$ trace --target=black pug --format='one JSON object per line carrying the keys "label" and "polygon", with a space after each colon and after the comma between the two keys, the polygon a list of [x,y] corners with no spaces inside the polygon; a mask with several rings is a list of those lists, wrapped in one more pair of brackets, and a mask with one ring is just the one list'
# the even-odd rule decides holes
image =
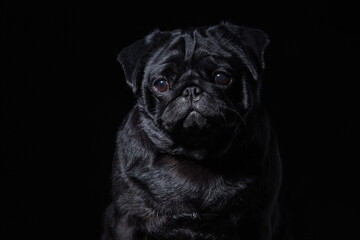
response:
{"label": "black pug", "polygon": [[112,187],[113,203],[106,209],[103,240],[134,240],[193,239],[202,240],[241,239],[272,240],[278,220],[278,208],[277,201],[281,180],[281,166],[277,143],[267,115],[260,102],[261,78],[264,67],[264,50],[269,42],[268,37],[260,30],[237,26],[229,23],[222,23],[215,26],[169,31],[161,31],[157,30],[126,48],[119,54],[118,59],[122,65],[126,79],[137,98],[136,104],[126,118],[118,133],[116,154],[113,164]]}

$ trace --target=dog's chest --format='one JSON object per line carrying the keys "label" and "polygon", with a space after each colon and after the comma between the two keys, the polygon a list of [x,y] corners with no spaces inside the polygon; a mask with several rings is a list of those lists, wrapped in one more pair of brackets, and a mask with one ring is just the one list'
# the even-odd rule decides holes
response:
{"label": "dog's chest", "polygon": [[153,177],[152,180],[147,179],[149,188],[153,194],[153,203],[154,212],[148,216],[145,221],[147,230],[154,239],[196,239],[200,240],[217,239],[232,239],[229,233],[233,234],[241,220],[242,211],[241,206],[241,195],[244,195],[247,187],[246,182],[232,181],[220,175],[187,162],[175,162],[169,161],[160,163],[149,171]]}
{"label": "dog's chest", "polygon": [[146,189],[146,193],[151,196],[152,201],[149,201],[150,207],[158,212],[173,215],[199,213],[199,211],[207,211],[208,208],[212,211],[223,211],[226,206],[236,198],[241,199],[241,195],[244,195],[247,189],[251,183],[251,179],[237,178],[229,178],[193,162],[166,157],[158,159],[151,164],[138,170],[142,174],[136,174],[138,179]]}

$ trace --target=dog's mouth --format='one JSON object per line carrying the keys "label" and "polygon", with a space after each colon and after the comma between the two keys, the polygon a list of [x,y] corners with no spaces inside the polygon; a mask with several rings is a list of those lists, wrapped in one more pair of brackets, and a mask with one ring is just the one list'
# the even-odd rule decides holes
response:
{"label": "dog's mouth", "polygon": [[220,136],[224,130],[224,126],[215,120],[193,109],[192,109],[178,122],[176,126],[173,130],[173,136],[176,142],[188,147],[195,148],[208,145],[213,143]]}
{"label": "dog's mouth", "polygon": [[225,130],[232,129],[236,127],[236,121],[226,120],[225,113],[221,114],[212,114],[209,112],[202,112],[197,109],[193,108],[188,109],[171,120],[172,116],[167,116],[167,119],[162,118],[161,124],[164,130],[169,134],[173,136],[183,135],[185,137],[200,137],[204,135],[213,136],[220,134]]}
{"label": "dog's mouth", "polygon": [[160,129],[162,129],[173,141],[175,145],[183,147],[187,149],[209,149],[209,151],[218,151],[215,149],[224,149],[226,144],[227,146],[237,131],[240,122],[234,111],[229,111],[230,107],[221,106],[220,104],[203,102],[202,104],[187,104],[175,102],[169,105],[161,115],[157,123]]}
{"label": "dog's mouth", "polygon": [[174,146],[180,146],[188,151],[199,151],[203,153],[207,152],[209,154],[218,154],[224,152],[230,146],[233,139],[238,130],[238,121],[235,121],[234,118],[227,117],[227,112],[216,112],[207,110],[201,111],[203,109],[197,109],[192,107],[182,111],[174,111],[170,114],[162,115],[158,123],[161,129],[165,131],[173,141]]}
{"label": "dog's mouth", "polygon": [[192,109],[180,119],[173,130],[175,135],[180,135],[184,138],[189,139],[191,138],[199,140],[205,137],[211,137],[209,136],[215,137],[221,130],[225,126],[219,120],[199,111]]}
{"label": "dog's mouth", "polygon": [[201,129],[208,126],[208,120],[201,114],[195,110],[191,110],[185,117],[182,122],[182,128],[185,130],[193,131]]}

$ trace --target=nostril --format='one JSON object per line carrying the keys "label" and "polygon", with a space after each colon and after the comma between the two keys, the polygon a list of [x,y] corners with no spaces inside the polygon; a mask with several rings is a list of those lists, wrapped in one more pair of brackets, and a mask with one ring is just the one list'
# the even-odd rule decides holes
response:
{"label": "nostril", "polygon": [[186,97],[192,96],[190,97],[195,97],[201,94],[203,91],[202,89],[196,86],[192,86],[190,87],[186,87],[188,88],[184,89],[182,95]]}
{"label": "nostril", "polygon": [[189,96],[190,92],[189,88],[186,88],[183,92],[183,94],[182,95],[186,97]]}
{"label": "nostril", "polygon": [[197,87],[193,87],[192,92],[194,96],[196,96],[202,93],[203,92],[201,88]]}
{"label": "nostril", "polygon": [[192,87],[188,87],[183,90],[182,96],[190,99],[193,101],[196,101],[200,99],[200,96],[199,96],[203,91],[200,87],[194,86],[190,86]]}

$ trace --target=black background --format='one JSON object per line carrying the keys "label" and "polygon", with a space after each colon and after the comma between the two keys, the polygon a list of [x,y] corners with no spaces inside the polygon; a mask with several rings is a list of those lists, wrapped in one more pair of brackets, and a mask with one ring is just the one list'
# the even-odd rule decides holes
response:
{"label": "black background", "polygon": [[360,38],[359,27],[356,22],[357,8],[343,1],[339,3],[328,1],[289,1],[285,3],[229,1],[187,1],[147,2],[131,1],[127,4],[102,2],[74,4],[63,1],[42,3],[3,1],[0,6],[1,90],[1,226],[0,239],[99,239],[103,212],[109,200],[111,163],[114,150],[115,132],[135,98],[125,83],[121,67],[116,61],[116,55],[123,48],[157,28],[163,30],[216,24],[224,20],[240,25],[262,29],[269,35],[271,43],[266,52],[266,69],[263,80],[264,84],[263,100],[270,113],[274,127],[278,133],[284,168],[284,181],[281,196],[281,201],[289,216],[288,221],[292,226],[295,239],[348,239],[356,236],[358,224],[355,220],[359,216],[355,209],[358,199],[353,195],[358,191],[356,163],[358,159],[355,126],[359,123],[354,119],[358,108],[356,101],[359,78],[357,74],[360,54],[359,42]]}

